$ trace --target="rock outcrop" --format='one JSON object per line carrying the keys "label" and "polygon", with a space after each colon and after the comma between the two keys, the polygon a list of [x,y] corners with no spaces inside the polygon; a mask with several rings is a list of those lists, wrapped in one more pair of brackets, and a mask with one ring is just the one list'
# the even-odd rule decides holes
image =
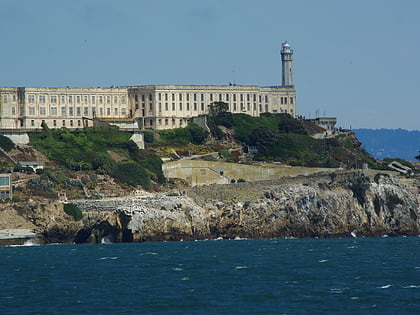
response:
{"label": "rock outcrop", "polygon": [[418,186],[407,189],[396,176],[385,174],[379,174],[370,179],[358,172],[332,173],[259,182],[197,187],[168,194],[155,194],[131,199],[87,200],[72,201],[83,211],[84,216],[82,220],[75,222],[71,217],[64,213],[62,204],[56,203],[9,204],[0,211],[1,218],[7,218],[8,224],[3,221],[0,228],[32,228],[48,242],[128,242],[222,238],[317,237],[403,235],[420,235],[420,218]]}

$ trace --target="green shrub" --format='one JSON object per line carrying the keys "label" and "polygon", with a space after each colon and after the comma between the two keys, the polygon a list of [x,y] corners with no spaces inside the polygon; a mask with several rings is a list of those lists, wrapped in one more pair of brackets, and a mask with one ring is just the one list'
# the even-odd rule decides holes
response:
{"label": "green shrub", "polygon": [[144,142],[147,143],[153,143],[155,139],[154,140],[154,135],[153,131],[152,131],[147,130],[143,131],[144,138]]}
{"label": "green shrub", "polygon": [[13,142],[7,137],[2,135],[0,135],[0,147],[4,149],[4,150],[8,152],[8,151],[12,150],[15,146]]}
{"label": "green shrub", "polygon": [[112,176],[121,182],[130,186],[134,186],[141,185],[145,189],[151,189],[151,184],[150,177],[146,170],[141,166],[138,163],[131,161],[127,162],[121,162],[117,163],[112,172]]}
{"label": "green shrub", "polygon": [[83,214],[81,210],[74,204],[70,203],[66,204],[64,204],[64,212],[69,215],[72,216],[75,221],[78,221],[82,219],[83,218]]}

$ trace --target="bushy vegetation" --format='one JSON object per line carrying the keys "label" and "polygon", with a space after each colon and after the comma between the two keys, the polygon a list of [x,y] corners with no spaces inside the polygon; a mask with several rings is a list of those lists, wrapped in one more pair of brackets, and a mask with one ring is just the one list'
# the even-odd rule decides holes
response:
{"label": "bushy vegetation", "polygon": [[203,129],[194,124],[190,124],[184,128],[180,128],[165,130],[158,131],[159,137],[158,144],[163,145],[186,145],[190,143],[195,144],[204,144],[206,137],[205,133]]}
{"label": "bushy vegetation", "polygon": [[152,187],[151,184],[150,177],[145,168],[141,166],[137,163],[133,161],[126,162],[118,162],[115,166],[112,172],[112,176],[114,177],[122,183],[132,186],[140,185],[145,189],[149,189]]}
{"label": "bushy vegetation", "polygon": [[[115,128],[89,128],[81,130],[71,131],[65,128],[51,130],[44,124],[42,133],[30,133],[30,140],[32,145],[51,159],[57,162],[69,170],[81,171],[92,170],[100,174],[107,174],[113,176],[122,183],[132,186],[140,185],[145,189],[151,189],[151,176],[157,183],[164,183],[165,179],[161,167],[162,160],[153,152],[143,150],[139,150],[136,144],[129,140],[131,133],[119,130]],[[118,155],[133,160],[123,162],[114,160],[109,153],[112,151],[118,153]],[[53,178],[54,174],[48,171],[41,178],[50,177],[52,182],[56,182],[69,188],[69,184],[61,183]]]}
{"label": "bushy vegetation", "polygon": [[9,151],[13,149],[15,145],[14,144],[8,137],[1,135],[0,136],[0,147],[6,151],[8,152]]}
{"label": "bushy vegetation", "polygon": [[64,204],[64,212],[69,215],[73,217],[74,220],[77,221],[81,220],[83,218],[83,214],[82,211],[74,204],[70,203],[68,204]]}

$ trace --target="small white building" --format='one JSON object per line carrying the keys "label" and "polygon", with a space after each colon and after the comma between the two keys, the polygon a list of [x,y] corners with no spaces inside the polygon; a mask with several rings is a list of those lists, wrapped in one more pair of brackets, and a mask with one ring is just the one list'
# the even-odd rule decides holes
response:
{"label": "small white building", "polygon": [[43,169],[45,165],[45,162],[41,161],[24,161],[22,162],[18,162],[18,166],[22,167],[31,168],[32,168],[35,173],[38,169]]}

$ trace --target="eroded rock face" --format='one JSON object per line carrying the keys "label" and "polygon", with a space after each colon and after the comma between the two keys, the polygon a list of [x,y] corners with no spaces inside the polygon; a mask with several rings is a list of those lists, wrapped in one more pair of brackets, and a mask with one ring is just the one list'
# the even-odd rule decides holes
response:
{"label": "eroded rock face", "polygon": [[359,236],[404,235],[420,235],[419,192],[408,189],[395,177],[386,174],[378,175],[373,179],[369,179],[358,173],[339,176],[321,175],[255,183],[246,183],[200,187],[172,194],[155,194],[139,198],[81,201],[75,202],[84,213],[83,219],[76,222],[69,216],[64,213],[62,204],[56,203],[10,204],[0,211],[9,222],[9,226],[2,221],[3,228],[14,228],[10,222],[26,227],[31,226],[49,242],[74,242],[78,243],[119,242],[205,239],[221,237],[228,238],[315,237]]}

